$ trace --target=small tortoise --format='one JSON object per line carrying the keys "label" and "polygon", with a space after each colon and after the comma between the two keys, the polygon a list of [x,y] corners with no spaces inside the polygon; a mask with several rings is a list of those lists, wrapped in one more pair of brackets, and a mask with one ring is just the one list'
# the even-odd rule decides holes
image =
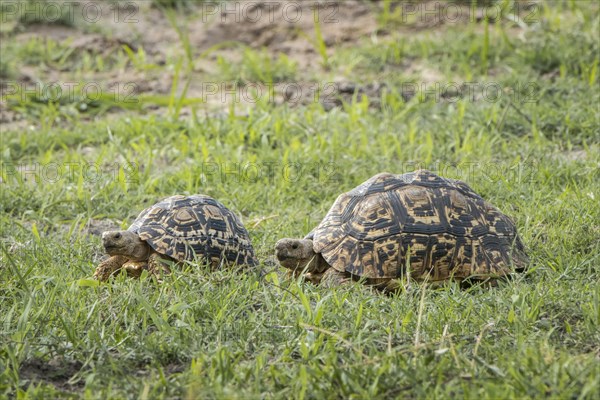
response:
{"label": "small tortoise", "polygon": [[297,275],[304,272],[307,280],[330,286],[364,278],[366,283],[385,291],[398,290],[403,279],[432,282],[450,280],[488,280],[509,275],[513,270],[522,271],[527,267],[528,259],[514,224],[509,218],[479,196],[465,182],[439,177],[425,169],[402,175],[383,173],[376,175],[351,191],[339,196],[321,223],[303,239],[280,239],[276,245],[276,257],[282,266],[292,270]]}
{"label": "small tortoise", "polygon": [[187,197],[178,195],[167,198],[141,212],[128,230],[103,232],[102,239],[105,250],[111,257],[99,265],[93,275],[102,282],[121,269],[125,269],[129,275],[139,276],[145,268],[151,274],[157,275],[162,271],[168,272],[168,268],[160,260],[167,260],[178,262],[198,260],[207,261],[214,267],[226,263],[253,266],[258,264],[247,232],[239,219],[222,204],[209,196],[195,195]]}

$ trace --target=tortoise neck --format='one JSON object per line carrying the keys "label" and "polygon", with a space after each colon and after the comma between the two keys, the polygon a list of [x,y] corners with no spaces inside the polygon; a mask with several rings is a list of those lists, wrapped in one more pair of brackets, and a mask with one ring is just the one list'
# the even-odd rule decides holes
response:
{"label": "tortoise neck", "polygon": [[152,251],[151,247],[145,242],[140,240],[140,242],[136,244],[136,246],[132,255],[132,260],[139,261],[147,260],[150,255]]}
{"label": "tortoise neck", "polygon": [[308,269],[309,271],[317,273],[321,273],[328,269],[330,266],[325,260],[321,254],[317,253],[316,252],[312,260]]}

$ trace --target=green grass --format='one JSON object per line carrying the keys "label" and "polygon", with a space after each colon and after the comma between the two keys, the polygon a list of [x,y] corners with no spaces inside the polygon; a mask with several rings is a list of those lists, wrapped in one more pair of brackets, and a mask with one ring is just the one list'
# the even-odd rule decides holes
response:
{"label": "green grass", "polygon": [[230,81],[241,84],[262,82],[269,83],[275,83],[285,81],[293,81],[297,68],[296,64],[292,61],[283,53],[273,56],[266,51],[257,51],[247,47],[243,47],[241,51],[241,60],[238,62],[229,60],[222,56],[218,56],[217,61],[219,68],[219,79],[225,82]]}
{"label": "green grass", "polygon": [[[319,103],[292,107],[259,101],[249,109],[239,104],[213,115],[177,93],[152,99],[165,113],[154,113],[141,106],[96,114],[63,103],[19,96],[6,107],[25,116],[28,128],[2,127],[0,202],[0,398],[408,398],[552,398],[594,399],[600,397],[600,241],[600,148],[598,60],[598,8],[591,3],[567,2],[543,9],[541,24],[514,33],[510,21],[491,23],[484,41],[484,23],[445,27],[442,36],[424,32],[408,37],[399,34],[332,50],[326,70],[317,51],[310,72],[273,61],[266,50],[239,48],[240,69],[215,62],[227,79],[272,82],[273,77],[326,80],[338,74],[356,82],[384,81],[388,88],[380,94],[381,107],[370,107],[368,101],[348,103],[327,113]],[[281,269],[264,262],[258,271],[210,271],[201,266],[175,270],[161,285],[121,277],[100,286],[90,278],[102,254],[99,236],[90,234],[88,227],[103,219],[125,229],[143,208],[171,194],[203,193],[216,197],[242,217],[261,260],[268,260],[279,237],[302,237],[320,221],[336,197],[380,171],[407,172],[419,167],[467,181],[477,192],[514,218],[532,261],[529,272],[495,288],[460,289],[454,284],[435,290],[415,284],[409,292],[385,297],[359,285],[328,290],[289,279]],[[427,93],[408,99],[401,95],[402,83],[420,83],[419,71],[406,72],[409,65],[423,65],[439,74],[441,82],[492,82],[518,93],[493,101],[465,96],[452,101]],[[181,55],[151,68],[172,71],[171,79],[186,83],[199,50],[182,43]],[[4,44],[1,50],[40,56],[45,68],[56,68],[64,48],[58,44],[50,54],[28,51],[30,44]],[[129,69],[151,64],[140,51],[129,54]],[[78,63],[69,66],[86,74],[98,70]]]}

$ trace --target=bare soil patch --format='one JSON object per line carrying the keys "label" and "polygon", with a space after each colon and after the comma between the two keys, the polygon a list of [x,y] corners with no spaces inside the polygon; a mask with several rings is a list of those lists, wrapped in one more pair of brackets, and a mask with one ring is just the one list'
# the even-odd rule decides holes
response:
{"label": "bare soil patch", "polygon": [[71,392],[82,390],[84,382],[80,380],[73,382],[72,378],[81,370],[82,364],[76,361],[68,361],[60,357],[56,357],[47,362],[41,360],[36,358],[25,361],[21,366],[19,373],[23,380],[28,381],[28,384],[34,384],[38,382],[42,382],[49,384],[62,391]]}
{"label": "bare soil patch", "polygon": [[[20,67],[15,79],[19,84],[81,81],[85,84],[98,85],[104,93],[114,94],[117,103],[144,95],[169,97],[173,91],[179,96],[183,91],[184,83],[189,82],[186,97],[203,100],[202,108],[218,113],[229,108],[231,101],[224,100],[220,93],[237,89],[221,75],[218,59],[237,66],[240,62],[244,46],[266,52],[274,60],[282,54],[296,64],[295,87],[275,86],[273,102],[300,105],[318,101],[327,109],[337,107],[356,96],[369,98],[372,105],[377,106],[383,86],[376,82],[359,84],[337,71],[330,71],[323,63],[323,55],[319,53],[317,31],[319,27],[328,57],[340,49],[351,48],[366,39],[381,40],[390,34],[414,36],[426,30],[428,34],[441,35],[446,26],[481,20],[482,15],[491,13],[490,7],[475,9],[461,3],[459,17],[451,20],[447,3],[430,1],[403,4],[392,2],[391,14],[401,7],[406,16],[383,29],[381,21],[383,2],[350,0],[333,2],[263,1],[244,0],[231,3],[201,2],[186,6],[187,12],[160,9],[148,1],[126,2],[86,2],[86,8],[94,4],[101,13],[94,22],[81,20],[82,6],[74,2],[74,24],[58,25],[36,23],[19,26],[9,40],[24,45],[34,38],[46,38],[68,46],[73,57],[101,58],[108,63],[119,56],[124,61],[113,67],[97,71],[76,70],[42,63]],[[440,81],[440,73],[418,62],[409,60],[401,67],[401,72],[421,77],[422,82]],[[23,129],[28,125],[22,121],[24,117],[10,110],[3,98],[0,105],[0,121],[5,129]],[[194,71],[181,71],[177,87],[173,88],[176,73],[172,65],[179,59],[186,59],[184,43],[188,40],[194,62]],[[320,88],[320,97],[315,100],[315,93],[310,86],[316,80],[322,80],[325,75],[331,77],[332,85]],[[236,96],[239,112],[254,106],[252,96]],[[219,84],[219,96],[207,96],[207,83]],[[160,114],[166,112],[163,106],[145,106],[146,111]],[[126,48],[142,59],[143,63],[126,58]],[[190,115],[190,108],[185,106],[180,115],[184,117]],[[290,100],[290,95],[299,90],[301,95]],[[120,108],[114,107],[109,113],[118,113]],[[6,82],[0,82],[0,88],[6,90]],[[226,43],[238,45],[221,47]],[[428,9],[430,18],[423,14]]]}

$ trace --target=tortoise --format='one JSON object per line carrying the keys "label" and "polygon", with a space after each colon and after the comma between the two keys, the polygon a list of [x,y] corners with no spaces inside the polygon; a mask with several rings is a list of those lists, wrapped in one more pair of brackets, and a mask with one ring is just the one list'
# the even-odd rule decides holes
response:
{"label": "tortoise", "polygon": [[253,266],[258,264],[248,233],[236,215],[215,199],[205,195],[180,196],[176,195],[165,199],[142,211],[129,228],[123,231],[107,231],[102,234],[102,240],[105,251],[111,257],[99,264],[94,274],[94,278],[104,281],[121,269],[125,269],[129,275],[138,276],[145,270],[154,275],[169,271],[163,260],[179,263],[197,260],[207,261],[211,266],[216,267],[223,263]]}
{"label": "tortoise", "polygon": [[281,266],[289,269],[296,275],[303,274],[306,279],[314,283],[332,287],[358,279],[383,291],[397,291],[405,280],[437,282],[452,280],[469,282],[486,280],[494,284],[498,278],[511,275],[513,271],[524,271],[529,260],[512,220],[478,195],[465,182],[441,177],[427,170],[418,170],[401,175],[383,173],[376,175],[352,190],[339,196],[320,224],[303,239],[286,238],[277,241],[275,254]]}

